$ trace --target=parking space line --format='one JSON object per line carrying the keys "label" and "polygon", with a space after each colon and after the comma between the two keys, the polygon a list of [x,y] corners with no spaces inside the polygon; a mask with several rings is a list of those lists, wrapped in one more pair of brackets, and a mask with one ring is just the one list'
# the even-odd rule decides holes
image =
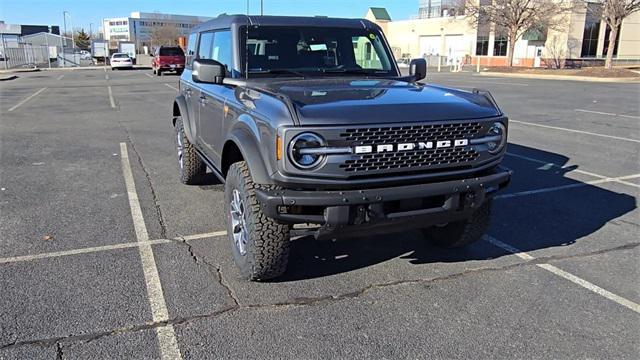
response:
{"label": "parking space line", "polygon": [[547,125],[526,122],[510,119],[509,122],[531,126],[546,128],[556,130],[566,131],[594,136],[613,139],[627,141],[631,142],[640,143],[640,140],[633,139],[615,136],[596,133],[579,130],[566,128]]}
{"label": "parking space line", "polygon": [[179,238],[185,241],[196,240],[206,238],[224,236],[228,233],[225,231],[216,231],[218,232],[214,232],[199,234],[184,236],[183,236]]}
{"label": "parking space line", "polygon": [[179,89],[167,83],[164,84],[164,85],[176,91],[179,91]]}
{"label": "parking space line", "polygon": [[105,74],[105,80],[109,80],[109,75],[107,74]]}
{"label": "parking space line", "polygon": [[132,242],[101,246],[76,249],[53,252],[30,255],[24,255],[4,258],[0,258],[0,264],[24,262],[43,259],[85,254],[131,248],[147,245],[155,245],[166,244],[178,241],[192,241],[215,237],[224,236],[226,235],[226,231],[218,231],[207,233],[190,235],[172,239],[160,239],[144,241]]}
{"label": "parking space line", "polygon": [[[169,316],[152,248],[150,245],[142,245],[138,247],[147,289],[148,300],[150,305],[154,322],[161,322],[169,320]],[[146,226],[144,220],[138,196],[135,188],[135,184],[129,160],[126,143],[120,143],[122,164],[122,169],[125,181],[137,241],[144,242],[149,240]],[[174,329],[170,323],[156,328],[161,357],[163,359],[182,359],[181,355],[177,342]]]}
{"label": "parking space line", "polygon": [[[513,193],[498,195],[495,196],[494,199],[501,199],[517,197],[525,196],[556,191],[582,187],[592,185],[594,185],[612,182],[618,182],[640,187],[640,185],[635,184],[622,181],[623,178],[630,178],[627,176],[623,177],[607,178],[571,184],[539,189],[525,191]],[[640,173],[636,175],[630,175],[636,177],[640,177]]]}
{"label": "parking space line", "polygon": [[[572,282],[580,286],[617,303],[628,308],[637,313],[640,313],[640,305],[630,300],[624,298],[608,291],[579,277],[565,271],[553,265],[546,263],[536,264],[537,267],[544,269],[554,274]],[[535,260],[536,258],[527,253],[512,246],[487,235],[485,235],[482,239],[527,261]]]}
{"label": "parking space line", "polygon": [[579,112],[591,113],[595,114],[611,116],[627,117],[628,118],[640,119],[640,116],[626,115],[622,114],[618,114],[605,112],[595,111],[583,109],[574,109],[574,111]]}
{"label": "parking space line", "polygon": [[64,76],[64,74],[63,74],[59,76],[55,79],[57,80],[61,80]]}
{"label": "parking space line", "polygon": [[[617,177],[608,177],[598,174],[578,169],[572,169],[572,171],[605,180],[601,183],[608,182],[614,182],[634,187],[640,187],[640,185],[625,181],[626,180],[635,178],[640,177],[639,173],[625,176]],[[542,164],[544,165],[556,167],[560,169],[564,169],[568,167],[557,164],[525,156],[507,152],[506,155]],[[587,182],[587,184],[596,184],[601,182]]]}
{"label": "parking space line", "polygon": [[[507,151],[506,155],[542,164],[543,165],[556,167],[560,169],[565,169],[570,166],[562,166],[558,164],[550,162],[529,157],[508,152]],[[582,170],[578,169],[572,169],[571,171],[602,179],[608,178],[608,177],[601,175]]]}
{"label": "parking space line", "polygon": [[85,248],[39,254],[18,256],[6,258],[0,258],[0,264],[23,262],[41,259],[83,254],[107,251],[137,247],[143,245],[153,245],[167,243],[171,242],[173,240],[165,239],[161,239],[157,240],[153,240],[142,242],[134,242],[94,247]]}
{"label": "parking space line", "polygon": [[147,73],[144,74],[144,75],[150,78],[154,78],[153,77],[151,74]]}
{"label": "parking space line", "polygon": [[19,107],[35,97],[47,89],[47,87],[45,87],[38,90],[38,91],[19,102],[19,103],[8,109],[8,112],[12,112],[13,111]]}
{"label": "parking space line", "polygon": [[116,108],[116,107],[113,95],[112,88],[109,84],[108,89],[109,98],[111,107],[112,108]]}

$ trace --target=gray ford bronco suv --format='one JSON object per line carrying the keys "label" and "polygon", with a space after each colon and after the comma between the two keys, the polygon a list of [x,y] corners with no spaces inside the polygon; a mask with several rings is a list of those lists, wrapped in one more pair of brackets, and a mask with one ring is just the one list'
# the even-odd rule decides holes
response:
{"label": "gray ford bronco suv", "polygon": [[447,247],[465,246],[481,238],[489,224],[492,196],[509,183],[511,172],[499,166],[506,149],[508,121],[488,92],[480,90],[466,91],[419,83],[426,75],[426,62],[422,59],[412,60],[408,76],[401,75],[381,28],[368,20],[318,17],[293,17],[222,15],[195,28],[189,37],[185,69],[180,80],[179,93],[173,105],[173,120],[181,181],[186,184],[199,184],[208,169],[223,183],[228,237],[233,257],[243,277],[252,280],[264,280],[281,275],[286,270],[291,236],[308,234],[323,240],[419,228],[428,239]]}

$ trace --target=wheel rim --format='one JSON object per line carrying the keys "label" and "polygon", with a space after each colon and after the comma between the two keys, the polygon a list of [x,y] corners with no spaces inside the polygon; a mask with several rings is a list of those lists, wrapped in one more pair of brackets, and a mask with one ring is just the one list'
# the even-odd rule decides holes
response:
{"label": "wheel rim", "polygon": [[181,128],[177,132],[177,153],[180,169],[184,169],[184,155],[183,136]]}
{"label": "wheel rim", "polygon": [[234,189],[232,193],[232,198],[230,206],[231,229],[234,243],[239,253],[242,255],[246,255],[247,233],[244,205],[238,190]]}

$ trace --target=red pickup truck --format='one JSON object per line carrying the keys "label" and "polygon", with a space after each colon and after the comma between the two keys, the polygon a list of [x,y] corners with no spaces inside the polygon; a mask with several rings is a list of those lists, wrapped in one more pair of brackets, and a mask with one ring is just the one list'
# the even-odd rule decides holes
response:
{"label": "red pickup truck", "polygon": [[153,73],[160,77],[163,72],[172,71],[170,72],[175,72],[179,75],[183,73],[185,62],[185,56],[183,51],[180,47],[174,46],[162,46],[156,49],[152,62]]}

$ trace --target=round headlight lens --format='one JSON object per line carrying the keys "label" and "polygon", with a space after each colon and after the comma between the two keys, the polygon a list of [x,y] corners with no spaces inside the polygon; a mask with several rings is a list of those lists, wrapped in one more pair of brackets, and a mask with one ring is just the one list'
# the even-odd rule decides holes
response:
{"label": "round headlight lens", "polygon": [[315,134],[311,133],[302,133],[293,138],[289,146],[289,156],[294,165],[302,169],[309,169],[318,165],[325,155],[304,151],[322,147],[324,142],[322,138]]}
{"label": "round headlight lens", "polygon": [[488,151],[492,154],[496,154],[503,150],[503,149],[506,144],[506,129],[504,125],[500,122],[495,122],[488,131],[487,136],[492,137],[496,137],[496,140],[494,140],[487,142]]}

